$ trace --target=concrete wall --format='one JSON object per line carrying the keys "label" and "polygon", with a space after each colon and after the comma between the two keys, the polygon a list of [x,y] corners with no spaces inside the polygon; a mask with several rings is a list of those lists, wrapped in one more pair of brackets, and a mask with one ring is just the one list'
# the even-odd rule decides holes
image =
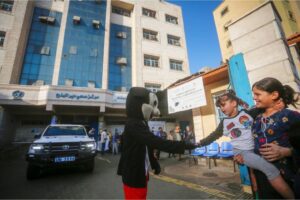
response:
{"label": "concrete wall", "polygon": [[232,43],[234,54],[243,53],[247,72],[249,77],[250,85],[259,80],[265,77],[273,77],[278,79],[284,84],[288,84],[297,90],[298,88],[296,82],[297,76],[296,69],[292,60],[291,54],[287,45],[285,36],[283,32],[277,12],[274,5],[270,2],[264,4],[252,12],[229,25],[229,32]]}
{"label": "concrete wall", "polygon": [[6,31],[6,34],[4,46],[0,51],[0,84],[7,84],[18,83],[24,55],[29,31],[32,17],[34,1],[14,1],[13,9],[11,13],[7,13],[0,12],[0,30]]}
{"label": "concrete wall", "polygon": [[[268,1],[269,0],[259,0],[243,1],[225,0],[213,11],[214,18],[219,40],[220,47],[222,55],[223,60],[228,59],[233,55],[234,55],[234,51],[232,46],[227,47],[227,43],[230,39],[229,32],[224,29],[224,26],[230,21],[232,22],[236,20],[249,12],[259,6]],[[284,32],[287,37],[291,35],[296,32],[300,32],[300,21],[298,20],[300,17],[300,2],[291,0],[282,0],[280,1],[273,1],[275,6],[279,13],[282,20],[281,24],[282,24]],[[228,11],[225,15],[221,16],[222,10],[226,8],[228,6]],[[291,19],[288,13],[290,11],[293,13],[295,20]],[[256,21],[259,23],[260,20]]]}

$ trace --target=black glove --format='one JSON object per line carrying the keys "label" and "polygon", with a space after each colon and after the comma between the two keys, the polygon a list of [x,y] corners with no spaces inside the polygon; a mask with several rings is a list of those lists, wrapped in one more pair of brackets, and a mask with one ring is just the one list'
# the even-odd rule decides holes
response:
{"label": "black glove", "polygon": [[157,175],[159,175],[161,171],[161,169],[159,165],[154,169],[154,174]]}

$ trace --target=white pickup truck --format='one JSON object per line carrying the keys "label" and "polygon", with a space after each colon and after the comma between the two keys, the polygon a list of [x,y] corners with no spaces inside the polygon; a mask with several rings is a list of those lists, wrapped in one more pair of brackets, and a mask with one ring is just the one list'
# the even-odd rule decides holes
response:
{"label": "white pickup truck", "polygon": [[96,153],[96,144],[93,138],[89,138],[84,126],[80,125],[57,124],[55,125],[50,125],[44,130],[42,134],[36,137],[37,139],[32,143],[26,156],[26,160],[28,161],[27,174],[27,179],[32,179],[37,178],[41,175],[43,168],[55,167],[78,166],[83,166],[86,171],[92,172],[94,168],[94,160]]}

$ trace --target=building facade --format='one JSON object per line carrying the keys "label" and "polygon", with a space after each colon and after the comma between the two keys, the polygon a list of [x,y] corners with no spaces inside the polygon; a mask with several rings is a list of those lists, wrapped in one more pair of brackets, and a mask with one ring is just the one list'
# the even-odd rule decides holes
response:
{"label": "building facade", "polygon": [[183,21],[181,8],[168,2],[157,0],[147,1],[121,0],[42,0],[29,1],[19,0],[0,0],[0,96],[1,114],[0,121],[2,141],[10,141],[13,134],[7,135],[13,131],[21,142],[34,133],[33,128],[43,127],[50,122],[51,118],[55,115],[61,123],[79,123],[99,128],[122,129],[125,119],[125,101],[128,90],[134,86],[145,87],[153,91],[161,90],[177,80],[190,74]]}
{"label": "building facade", "polygon": [[[232,41],[230,39],[228,31],[228,25],[238,19],[252,10],[269,0],[265,0],[238,1],[230,0],[224,0],[214,11],[213,13],[220,46],[222,57],[222,61],[224,62],[230,58],[234,54],[232,45]],[[300,31],[300,1],[284,0],[281,1],[273,1],[274,4],[281,18],[281,24],[283,28],[286,38],[293,34]]]}

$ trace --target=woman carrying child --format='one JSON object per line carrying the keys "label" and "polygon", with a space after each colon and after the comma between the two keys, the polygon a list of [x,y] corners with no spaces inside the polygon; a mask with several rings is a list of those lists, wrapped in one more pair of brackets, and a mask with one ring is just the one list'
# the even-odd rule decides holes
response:
{"label": "woman carrying child", "polygon": [[227,117],[222,120],[215,131],[206,138],[200,141],[200,145],[203,146],[207,145],[214,141],[223,135],[231,138],[231,142],[233,146],[235,155],[240,154],[243,156],[244,163],[249,167],[260,171],[267,176],[269,182],[277,192],[281,194],[284,198],[291,199],[295,198],[293,192],[280,174],[279,170],[272,164],[267,161],[262,157],[253,151],[255,146],[251,129],[252,129],[253,119],[255,119],[258,114],[263,111],[259,109],[245,110],[238,111],[238,105],[246,105],[243,101],[237,97],[233,91],[229,91],[218,97],[216,104]]}

